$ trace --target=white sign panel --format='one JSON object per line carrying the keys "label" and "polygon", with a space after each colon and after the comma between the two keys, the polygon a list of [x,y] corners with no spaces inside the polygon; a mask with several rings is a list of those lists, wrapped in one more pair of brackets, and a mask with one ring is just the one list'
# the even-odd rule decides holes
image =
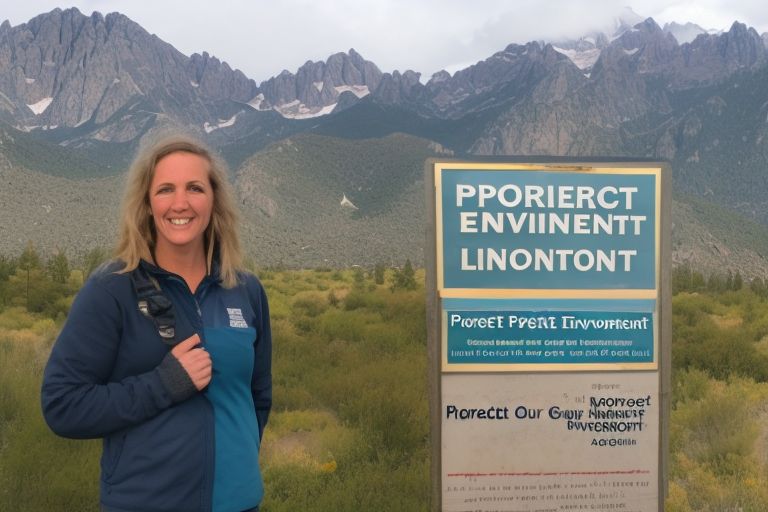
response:
{"label": "white sign panel", "polygon": [[444,374],[442,382],[442,510],[449,512],[502,512],[584,510],[619,510],[625,512],[650,512],[658,509],[659,381],[655,372],[618,373],[516,374],[484,374],[482,380],[471,374]]}

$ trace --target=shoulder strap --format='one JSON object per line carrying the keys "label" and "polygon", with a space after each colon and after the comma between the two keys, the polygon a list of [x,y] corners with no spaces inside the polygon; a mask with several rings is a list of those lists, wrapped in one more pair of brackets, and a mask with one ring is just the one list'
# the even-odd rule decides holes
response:
{"label": "shoulder strap", "polygon": [[172,301],[165,295],[156,279],[149,275],[147,271],[139,264],[134,270],[129,273],[138,302],[138,308],[142,314],[153,321],[158,330],[159,335],[167,345],[175,345],[175,311]]}

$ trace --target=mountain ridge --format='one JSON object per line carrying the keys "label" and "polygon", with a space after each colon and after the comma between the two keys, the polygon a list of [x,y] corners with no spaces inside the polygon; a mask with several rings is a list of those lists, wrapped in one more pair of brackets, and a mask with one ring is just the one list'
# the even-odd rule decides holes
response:
{"label": "mountain ridge", "polygon": [[[514,43],[455,73],[437,72],[424,84],[415,70],[384,72],[352,48],[319,61],[308,61],[293,72],[285,71],[259,84],[206,51],[187,56],[119,13],[83,15],[77,9],[55,10],[14,27],[6,22],[0,25],[0,155],[8,170],[20,169],[20,182],[47,181],[34,170],[79,181],[88,189],[94,178],[118,179],[139,144],[169,130],[191,132],[222,152],[232,168],[234,181],[257,206],[246,214],[255,227],[264,221],[283,261],[298,264],[344,263],[334,250],[358,261],[376,253],[415,258],[424,253],[410,234],[398,234],[394,204],[418,215],[420,160],[434,154],[472,156],[535,155],[593,157],[607,155],[668,160],[672,168],[677,197],[692,196],[739,214],[730,221],[744,224],[744,217],[768,226],[768,203],[762,197],[768,181],[763,169],[768,157],[768,37],[737,21],[723,33],[696,32],[694,39],[680,43],[671,29],[628,12],[608,33],[594,33],[573,41]],[[347,242],[315,220],[323,211],[365,244]],[[319,248],[316,256],[294,257],[287,232]],[[689,207],[675,209],[692,224],[697,213],[715,223],[707,208]],[[281,205],[304,202],[311,213],[284,217]],[[71,233],[77,240],[77,218],[66,219],[73,227],[57,226],[53,233]],[[20,221],[18,230],[34,240],[43,235]],[[328,183],[346,179],[356,187],[328,190]],[[727,238],[723,231],[704,227],[703,231]],[[705,243],[701,236],[688,238],[685,244]],[[409,233],[422,227],[416,220],[408,224]],[[325,198],[320,202],[307,193],[313,189]],[[760,255],[744,259],[763,266]],[[345,199],[356,207],[338,210]],[[248,240],[259,240],[259,232],[251,231]],[[293,183],[292,187],[274,188],[276,183]],[[385,243],[371,241],[377,232]],[[43,186],[55,195],[57,186]]]}

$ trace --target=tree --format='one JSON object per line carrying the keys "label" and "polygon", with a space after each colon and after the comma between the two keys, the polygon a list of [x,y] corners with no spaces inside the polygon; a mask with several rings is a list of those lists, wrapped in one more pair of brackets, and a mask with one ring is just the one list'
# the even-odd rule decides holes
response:
{"label": "tree", "polygon": [[10,275],[14,274],[17,266],[17,262],[13,259],[5,255],[0,255],[0,281],[7,281]]}
{"label": "tree", "polygon": [[709,277],[707,284],[707,290],[713,292],[724,292],[726,289],[726,279],[721,275],[716,273],[712,273]]}
{"label": "tree", "polygon": [[377,263],[374,268],[374,280],[376,284],[383,284],[385,279],[385,265],[382,263]]}
{"label": "tree", "polygon": [[697,271],[693,270],[690,264],[686,262],[672,269],[672,287],[673,293],[684,292],[695,292],[704,290],[707,284],[703,274]]}
{"label": "tree", "polygon": [[737,270],[733,277],[732,284],[732,289],[736,291],[740,290],[743,286],[743,279],[739,272]]}
{"label": "tree", "polygon": [[672,287],[673,293],[683,292],[691,290],[692,270],[689,264],[685,263],[672,269]]}
{"label": "tree", "polygon": [[15,260],[4,255],[0,255],[0,309],[6,305],[10,299],[10,290],[9,279],[16,271],[16,266],[17,262]]}
{"label": "tree", "polygon": [[37,251],[31,241],[30,241],[19,258],[17,267],[25,271],[30,271],[33,269],[38,269],[42,267],[41,259]]}
{"label": "tree", "polygon": [[86,278],[102,263],[107,260],[108,256],[107,252],[102,247],[96,247],[89,251],[84,258],[83,267],[84,278]]}
{"label": "tree", "polygon": [[704,276],[702,272],[693,271],[691,278],[691,291],[701,291],[705,289],[706,285],[706,281]]}
{"label": "tree", "polygon": [[[31,241],[30,241],[19,258],[17,268],[17,274],[21,274],[17,282],[24,283],[21,287],[23,290],[24,304],[27,310],[30,311],[30,285],[32,280],[37,280],[37,275],[41,269],[41,261],[40,257]],[[17,283],[17,290],[20,288]]]}
{"label": "tree", "polygon": [[415,278],[415,272],[409,259],[407,259],[403,269],[395,269],[393,275],[393,281],[391,287],[392,291],[399,289],[412,290],[417,288],[417,284]]}
{"label": "tree", "polygon": [[56,254],[49,259],[46,270],[48,275],[55,282],[63,284],[67,283],[70,273],[69,263],[65,254],[62,250],[58,250]]}

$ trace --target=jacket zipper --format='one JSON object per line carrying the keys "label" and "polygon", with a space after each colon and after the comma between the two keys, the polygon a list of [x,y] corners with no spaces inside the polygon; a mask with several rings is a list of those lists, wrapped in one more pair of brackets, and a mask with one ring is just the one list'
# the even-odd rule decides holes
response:
{"label": "jacket zipper", "polygon": [[[201,393],[208,413],[205,418],[208,422],[208,428],[204,429],[205,440],[203,449],[204,451],[204,457],[208,462],[207,467],[203,469],[203,485],[201,491],[201,512],[208,512],[212,510],[213,472],[213,468],[215,464],[215,443],[213,439],[214,434],[213,407],[205,392]],[[198,301],[196,294],[192,292],[185,280],[173,273],[168,273],[170,279],[178,281],[193,302],[198,316],[198,324],[201,346],[205,346],[204,328],[201,308],[200,303],[203,298],[203,292],[207,291],[210,285],[206,277],[199,285],[198,290],[200,293],[200,301]]]}

